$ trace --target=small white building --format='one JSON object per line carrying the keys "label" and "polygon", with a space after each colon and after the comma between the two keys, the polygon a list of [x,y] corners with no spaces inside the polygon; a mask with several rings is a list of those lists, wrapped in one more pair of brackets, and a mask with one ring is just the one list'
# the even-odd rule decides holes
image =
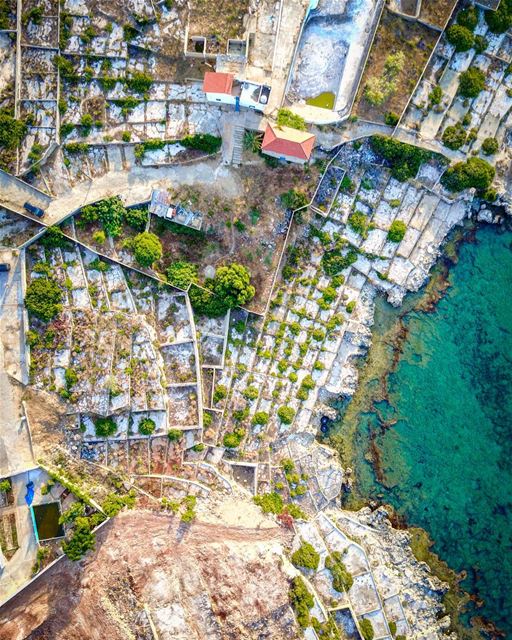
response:
{"label": "small white building", "polygon": [[237,80],[232,73],[212,72],[206,72],[204,77],[203,88],[209,102],[221,103],[231,105],[237,108],[243,107],[263,112],[268,103],[271,89],[269,86],[256,83],[244,80]]}

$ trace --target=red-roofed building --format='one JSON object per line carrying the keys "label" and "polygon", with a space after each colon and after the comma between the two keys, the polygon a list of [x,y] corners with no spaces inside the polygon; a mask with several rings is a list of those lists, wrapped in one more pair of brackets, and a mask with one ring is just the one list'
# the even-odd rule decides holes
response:
{"label": "red-roofed building", "polygon": [[207,95],[209,100],[220,101],[227,96],[231,97],[234,77],[233,74],[228,73],[206,72],[204,77],[203,86],[203,90]]}
{"label": "red-roofed building", "polygon": [[315,142],[315,135],[308,132],[301,131],[288,127],[268,124],[264,136],[261,147],[261,151],[267,155],[286,161],[303,164],[309,161]]}

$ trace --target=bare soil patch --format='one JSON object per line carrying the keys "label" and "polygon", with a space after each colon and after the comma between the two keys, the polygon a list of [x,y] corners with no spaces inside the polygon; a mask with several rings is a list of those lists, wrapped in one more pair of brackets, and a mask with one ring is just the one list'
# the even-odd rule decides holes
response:
{"label": "bare soil patch", "polygon": [[152,638],[144,608],[145,603],[162,638],[181,630],[180,636],[196,640],[208,637],[257,639],[263,630],[275,640],[298,637],[296,625],[288,605],[288,580],[280,568],[280,555],[273,550],[276,544],[285,542],[285,532],[279,528],[256,528],[200,522],[185,527],[177,518],[141,511],[122,514],[98,531],[96,550],[80,563],[73,563],[65,559],[0,610],[0,640],[30,638],[60,640]]}

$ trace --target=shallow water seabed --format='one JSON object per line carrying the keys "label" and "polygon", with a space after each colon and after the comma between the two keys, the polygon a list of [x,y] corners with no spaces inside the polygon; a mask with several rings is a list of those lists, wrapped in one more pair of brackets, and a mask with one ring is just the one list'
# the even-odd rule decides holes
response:
{"label": "shallow water seabed", "polygon": [[[423,527],[435,541],[433,550],[455,570],[468,572],[461,586],[475,596],[476,602],[465,617],[480,616],[490,620],[507,634],[512,633],[512,562],[505,561],[512,549],[512,464],[508,449],[512,429],[512,233],[485,226],[478,229],[470,242],[461,243],[458,262],[448,270],[446,260],[436,266],[430,288],[406,299],[406,308],[394,309],[381,299],[377,301],[372,345],[366,365],[362,368],[360,388],[346,409],[341,428],[345,443],[345,462],[350,462],[356,473],[356,497],[389,503],[412,525]],[[432,292],[442,281],[443,270],[447,276],[448,287],[431,314],[419,309],[431,302]]]}

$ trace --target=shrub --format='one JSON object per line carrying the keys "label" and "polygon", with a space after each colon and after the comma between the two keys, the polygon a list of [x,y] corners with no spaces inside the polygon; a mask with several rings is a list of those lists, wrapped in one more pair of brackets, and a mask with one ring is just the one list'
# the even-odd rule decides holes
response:
{"label": "shrub", "polygon": [[349,590],[353,584],[353,579],[342,560],[341,552],[334,552],[326,558],[325,565],[332,575],[332,581],[334,589],[339,592],[342,593]]}
{"label": "shrub", "polygon": [[227,394],[227,387],[224,385],[220,384],[215,387],[215,389],[213,395],[213,401],[215,404],[226,398]]}
{"label": "shrub", "polygon": [[64,235],[60,227],[53,225],[48,227],[45,232],[40,241],[42,245],[48,248],[63,248],[67,245],[68,241]]}
{"label": "shrub", "polygon": [[456,52],[462,52],[467,51],[473,47],[474,43],[474,35],[469,29],[459,24],[454,24],[446,30],[446,35],[447,39],[455,48]]}
{"label": "shrub", "polygon": [[461,96],[469,98],[477,97],[485,87],[485,75],[483,71],[476,67],[470,67],[468,70],[460,74],[459,79],[459,86],[458,91]]}
{"label": "shrub", "polygon": [[124,218],[127,224],[133,228],[139,231],[143,231],[146,227],[149,215],[146,209],[131,208],[124,210]]}
{"label": "shrub", "polygon": [[97,243],[98,244],[103,244],[106,240],[106,235],[104,231],[103,230],[99,230],[95,232],[94,233],[92,237],[93,242]]}
{"label": "shrub", "polygon": [[82,517],[77,517],[75,521],[75,527],[71,539],[63,543],[62,548],[64,552],[71,560],[76,561],[80,559],[89,550],[93,549],[95,544],[95,537],[91,530],[90,522],[88,518]]}
{"label": "shrub", "polygon": [[206,428],[212,425],[213,419],[211,414],[204,411],[203,412],[203,426]]}
{"label": "shrub", "polygon": [[370,620],[366,618],[359,620],[359,625],[361,633],[364,639],[365,640],[373,640],[374,636],[374,631],[373,626]]}
{"label": "shrub", "polygon": [[389,111],[385,114],[384,118],[385,124],[389,125],[390,126],[395,126],[398,124],[399,120],[399,115],[394,112]]}
{"label": "shrub", "polygon": [[366,237],[368,230],[369,226],[369,222],[366,216],[362,212],[358,211],[354,211],[348,218],[348,224],[351,229],[363,237]]}
{"label": "shrub", "polygon": [[62,310],[62,293],[56,282],[46,277],[42,277],[33,280],[28,287],[25,298],[25,303],[28,310],[37,317],[45,322],[47,322],[56,316]]}
{"label": "shrub", "polygon": [[289,514],[295,519],[307,520],[307,516],[305,512],[299,507],[296,504],[292,503],[286,505],[285,511]]}
{"label": "shrub", "polygon": [[214,136],[210,134],[197,134],[184,137],[180,142],[183,146],[194,149],[204,151],[207,153],[216,153],[220,148],[222,144],[222,138]]}
{"label": "shrub", "polygon": [[280,199],[282,206],[286,209],[295,210],[307,206],[309,203],[308,197],[304,192],[296,190],[292,188],[288,191],[281,194]]}
{"label": "shrub", "polygon": [[11,490],[11,485],[9,480],[7,479],[4,479],[0,480],[0,492],[5,493]]}
{"label": "shrub", "polygon": [[198,267],[192,263],[182,260],[173,262],[167,270],[167,280],[173,285],[186,290],[190,284],[198,282]]}
{"label": "shrub", "polygon": [[405,60],[405,56],[403,52],[398,52],[390,55],[386,58],[382,75],[369,77],[364,93],[366,100],[371,104],[375,106],[380,106],[396,91],[396,78],[404,68]]}
{"label": "shrub", "polygon": [[413,145],[401,142],[389,137],[381,135],[375,135],[370,137],[370,143],[373,150],[389,162],[391,169],[392,176],[399,181],[403,182],[416,176],[421,165],[432,157],[431,153]]}
{"label": "shrub", "polygon": [[402,221],[398,220],[394,220],[391,225],[388,231],[387,238],[392,242],[398,243],[402,240],[405,235],[407,229],[406,224]]}
{"label": "shrub", "polygon": [[487,39],[483,36],[482,35],[478,35],[476,36],[475,37],[474,48],[476,53],[479,54],[483,53],[488,47],[489,43]]}
{"label": "shrub", "polygon": [[462,26],[470,30],[470,31],[474,31],[478,23],[478,10],[473,6],[471,6],[458,12],[457,17],[457,23]]}
{"label": "shrub", "polygon": [[139,424],[139,432],[143,435],[149,436],[150,435],[155,431],[156,425],[155,423],[152,419],[148,418],[144,418]]}
{"label": "shrub", "polygon": [[223,442],[224,447],[229,448],[237,448],[241,443],[245,435],[245,430],[239,427],[232,432],[229,432],[224,435]]}
{"label": "shrub", "polygon": [[[211,288],[206,290],[192,284],[188,292],[191,304],[195,312],[200,315],[204,315],[210,317],[218,317],[223,315],[227,312],[228,308],[227,304],[213,293]],[[213,281],[205,283],[211,287],[213,286]]]}
{"label": "shrub", "polygon": [[436,105],[440,104],[443,96],[443,92],[440,86],[436,85],[429,94],[429,99],[430,105]]}
{"label": "shrub", "polygon": [[258,397],[259,393],[258,388],[252,385],[246,388],[242,393],[242,394],[246,399],[250,400],[254,400]]}
{"label": "shrub", "polygon": [[347,313],[351,314],[354,311],[356,303],[355,301],[349,301],[346,306],[345,308]]}
{"label": "shrub", "polygon": [[280,495],[274,492],[271,493],[261,494],[254,497],[253,499],[255,503],[261,508],[264,513],[270,513],[279,514],[282,512],[284,504],[282,499]]}
{"label": "shrub", "polygon": [[307,127],[304,119],[300,116],[285,108],[278,109],[277,118],[277,126],[285,126],[304,131],[306,131]]}
{"label": "shrub", "polygon": [[71,368],[67,368],[64,375],[66,386],[68,390],[72,388],[78,381],[78,374]]}
{"label": "shrub", "polygon": [[512,4],[506,0],[502,0],[496,11],[491,10],[485,11],[484,16],[491,32],[498,34],[505,33],[512,25]]}
{"label": "shrub", "polygon": [[143,267],[150,267],[162,257],[162,245],[158,237],[154,234],[150,232],[143,232],[134,237],[132,245],[136,261]]}
{"label": "shrub", "polygon": [[168,439],[172,442],[176,442],[180,440],[183,436],[183,431],[182,431],[178,429],[170,429],[167,434]]}
{"label": "shrub", "polygon": [[307,569],[314,570],[318,568],[320,557],[319,555],[311,544],[307,542],[302,542],[300,548],[292,554],[291,559],[292,562],[295,566]]}
{"label": "shrub", "polygon": [[125,142],[130,142],[131,140],[131,132],[127,130],[126,130],[122,132],[122,141]]}
{"label": "shrub", "polygon": [[144,72],[134,72],[130,78],[127,78],[126,83],[127,86],[130,90],[140,94],[146,93],[150,88],[153,82],[152,77],[148,74]]}
{"label": "shrub", "polygon": [[5,110],[0,110],[0,148],[11,150],[17,149],[27,132],[27,125],[22,121],[16,119]]}
{"label": "shrub", "polygon": [[252,420],[253,424],[258,425],[266,425],[269,420],[269,414],[263,411],[260,411],[255,413]]}
{"label": "shrub", "polygon": [[357,261],[357,252],[353,249],[349,249],[346,255],[343,255],[339,249],[335,249],[330,251],[325,252],[321,261],[324,273],[329,276],[335,276],[355,262]]}
{"label": "shrub", "polygon": [[71,142],[63,146],[66,152],[72,155],[82,154],[87,152],[90,146],[86,143],[75,142]]}
{"label": "shrub", "polygon": [[485,155],[491,155],[495,154],[498,150],[499,147],[498,142],[495,138],[487,138],[483,141],[482,146],[482,150]]}
{"label": "shrub", "polygon": [[451,149],[456,150],[463,146],[466,142],[467,136],[466,132],[460,123],[455,125],[447,127],[443,133],[442,140],[444,145]]}
{"label": "shrub", "polygon": [[481,158],[473,157],[466,161],[457,163],[448,169],[441,178],[441,182],[444,187],[450,191],[455,192],[461,191],[468,188],[474,188],[483,191],[489,188],[495,176],[495,169],[491,165]]}
{"label": "shrub", "polygon": [[97,418],[94,422],[95,432],[98,437],[108,437],[114,435],[117,431],[117,425],[112,417],[106,417],[102,418]]}
{"label": "shrub", "polygon": [[308,590],[304,581],[299,575],[292,580],[289,594],[290,602],[296,616],[297,621],[301,628],[305,628],[309,626],[310,622],[310,614],[309,610],[314,606],[314,601],[313,597]]}
{"label": "shrub", "polygon": [[282,406],[278,409],[277,414],[282,423],[287,425],[292,423],[295,416],[295,411],[293,408],[286,406]]}

